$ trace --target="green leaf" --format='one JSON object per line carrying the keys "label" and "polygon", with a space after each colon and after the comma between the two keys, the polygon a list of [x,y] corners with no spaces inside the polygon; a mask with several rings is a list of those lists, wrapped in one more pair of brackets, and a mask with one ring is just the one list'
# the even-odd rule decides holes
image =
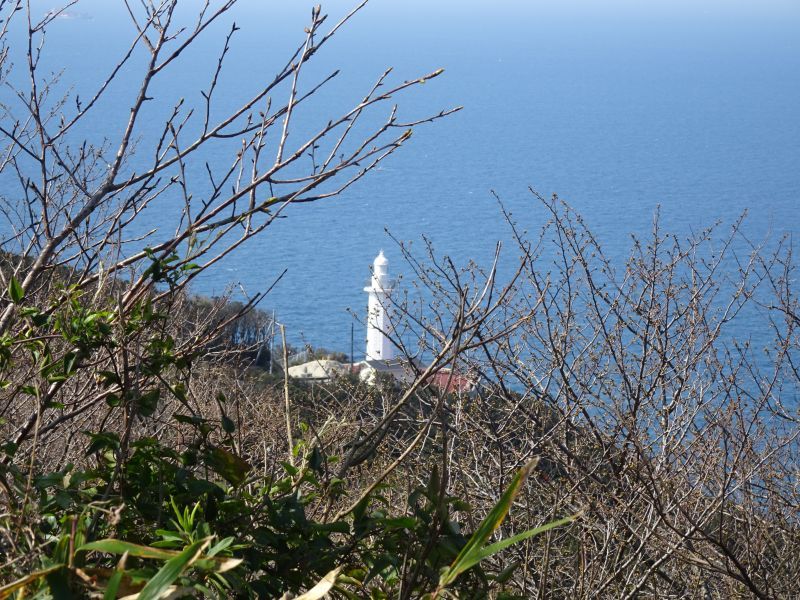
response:
{"label": "green leaf", "polygon": [[290,463],[285,461],[281,461],[281,465],[288,474],[293,477],[297,475],[300,471],[299,469]]}
{"label": "green leaf", "polygon": [[160,560],[169,560],[178,556],[180,552],[164,550],[147,546],[143,546],[115,539],[104,539],[85,544],[77,548],[76,552],[92,550],[109,554],[114,554],[121,555],[127,553],[133,556],[144,558]]}
{"label": "green leaf", "polygon": [[230,434],[234,433],[236,428],[234,423],[228,416],[224,415],[221,418],[222,427],[225,432]]}
{"label": "green leaf", "polygon": [[[530,473],[536,466],[538,459],[534,459],[518,471],[500,498],[472,536],[458,554],[452,565],[439,577],[439,591],[455,581],[457,577],[480,562],[484,558],[517,542],[556,527],[564,523],[549,524],[530,530],[508,539],[486,546],[486,542],[505,519],[518,493]],[[576,517],[567,517],[570,521]]]}
{"label": "green leaf", "polygon": [[210,537],[193,543],[173,558],[166,562],[153,578],[152,577],[138,595],[138,600],[157,600],[168,587],[188,568],[199,558],[203,551],[210,544]]}
{"label": "green leaf", "polygon": [[389,518],[381,520],[381,524],[385,527],[389,528],[412,529],[417,525],[418,521],[415,517],[405,517]]}
{"label": "green leaf", "polygon": [[9,296],[14,304],[19,304],[23,300],[24,296],[24,291],[22,287],[15,277],[12,276],[9,283],[8,292]]}
{"label": "green leaf", "polygon": [[308,461],[308,463],[312,470],[319,474],[323,474],[324,458],[317,445],[312,448]]}
{"label": "green leaf", "polygon": [[74,597],[69,587],[66,569],[59,569],[48,574],[46,577],[47,584],[50,590],[52,600],[70,600]]}
{"label": "green leaf", "polygon": [[350,527],[349,523],[342,521],[336,521],[329,523],[319,523],[313,525],[314,530],[318,532],[327,532],[331,533],[333,532],[346,534],[350,532]]}
{"label": "green leaf", "polygon": [[104,596],[104,600],[114,600],[118,597],[118,592],[124,571],[117,569],[112,575],[107,582]]}
{"label": "green leaf", "polygon": [[116,372],[108,370],[101,370],[96,373],[96,377],[101,380],[104,387],[108,387],[114,384],[121,384],[120,378]]}
{"label": "green leaf", "polygon": [[237,567],[245,560],[240,558],[224,557],[209,559],[201,559],[196,562],[196,566],[206,570],[207,571],[212,571],[218,574],[224,573]]}
{"label": "green leaf", "polygon": [[210,548],[207,554],[210,558],[221,552],[227,549],[234,541],[234,537],[226,537]]}
{"label": "green leaf", "polygon": [[192,425],[197,426],[207,422],[207,420],[200,417],[193,416],[189,415],[178,414],[174,414],[173,417],[176,421],[183,423]]}
{"label": "green leaf", "polygon": [[465,564],[464,570],[467,570],[482,560],[512,545],[545,532],[551,529],[564,525],[573,521],[579,516],[579,513],[546,524],[536,528],[531,529],[516,535],[486,546],[481,549],[472,556]]}
{"label": "green leaf", "polygon": [[63,361],[64,369],[64,374],[68,376],[74,373],[75,365],[78,357],[77,353],[73,352],[68,352],[64,357]]}
{"label": "green leaf", "polygon": [[[104,539],[82,545],[77,548],[75,552],[88,551],[95,551],[109,554],[122,555],[126,554],[140,558],[167,561],[177,558],[183,551],[162,549],[154,545],[144,546],[116,539]],[[234,538],[225,538],[219,542],[208,552],[207,556],[196,561],[197,565],[218,573],[222,573],[236,567],[241,563],[242,559],[227,557],[218,557],[214,555],[224,550],[232,544]],[[158,534],[170,533],[158,529]]]}
{"label": "green leaf", "polygon": [[521,562],[517,560],[512,562],[504,568],[501,572],[497,574],[494,578],[497,582],[503,584],[507,583],[515,571],[519,566]]}
{"label": "green leaf", "polygon": [[476,531],[464,547],[459,557],[460,558],[471,553],[477,548],[481,547],[503,521],[507,515],[513,502],[527,477],[535,464],[533,460],[517,472],[509,485],[499,500],[481,523]]}
{"label": "green leaf", "polygon": [[353,516],[353,520],[354,530],[359,530],[359,525],[363,525],[366,518],[366,513],[370,500],[370,496],[366,496],[356,504],[352,512]]}
{"label": "green leaf", "polygon": [[186,386],[182,382],[178,382],[173,386],[170,387],[170,389],[177,399],[185,403],[187,399]]}
{"label": "green leaf", "polygon": [[236,487],[243,482],[251,467],[244,459],[220,447],[212,447],[205,457],[206,463],[217,473]]}
{"label": "green leaf", "polygon": [[115,451],[120,448],[120,440],[117,434],[110,432],[91,433],[87,431],[83,432],[90,437],[91,441],[86,451],[87,456],[100,451],[110,450]]}
{"label": "green leaf", "polygon": [[140,395],[136,400],[136,409],[137,413],[145,417],[150,416],[154,413],[157,408],[160,397],[160,391],[157,387]]}
{"label": "green leaf", "polygon": [[9,441],[2,445],[2,449],[5,454],[9,456],[14,456],[18,448],[18,445],[14,443]]}

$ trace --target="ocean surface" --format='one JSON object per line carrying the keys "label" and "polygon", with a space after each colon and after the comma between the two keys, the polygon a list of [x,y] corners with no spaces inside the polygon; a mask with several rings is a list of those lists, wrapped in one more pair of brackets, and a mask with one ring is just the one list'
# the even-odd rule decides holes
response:
{"label": "ocean surface", "polygon": [[[194,292],[211,295],[264,291],[286,268],[286,274],[260,306],[277,314],[293,342],[349,351],[352,311],[364,314],[367,299],[363,289],[373,257],[383,248],[395,273],[409,273],[390,234],[401,240],[431,239],[437,250],[462,264],[471,258],[488,265],[496,242],[510,237],[491,191],[496,192],[523,228],[535,232],[548,217],[527,191],[530,185],[545,196],[556,193],[581,213],[609,255],[621,261],[631,246],[631,234],[646,236],[659,206],[663,228],[684,235],[721,220],[723,232],[746,210],[745,230],[755,242],[800,233],[800,5],[794,1],[609,3],[479,2],[373,0],[315,59],[302,84],[307,86],[334,69],[342,69],[316,102],[297,115],[299,136],[360,100],[385,67],[393,67],[393,83],[445,68],[444,75],[395,98],[402,118],[412,120],[458,105],[465,109],[437,123],[420,126],[407,145],[337,199],[288,209],[285,217],[194,282]],[[297,0],[282,3],[246,0],[206,34],[184,61],[155,88],[140,137],[151,138],[178,97],[197,104],[232,20],[239,26],[220,85],[231,105],[270,78],[303,37],[311,6]],[[60,84],[91,93],[135,34],[119,2],[81,2],[50,27],[43,61],[55,71],[63,70]],[[80,132],[98,142],[118,135],[125,121],[139,71],[134,63],[113,87],[88,128]],[[166,197],[140,217],[141,231],[174,229],[180,199]],[[322,6],[337,21],[355,2],[335,1]],[[502,269],[509,270],[517,253],[509,246]],[[230,154],[221,154],[207,159],[228,161]],[[51,6],[45,2],[33,2],[44,12]],[[357,329],[357,353],[364,335]]]}

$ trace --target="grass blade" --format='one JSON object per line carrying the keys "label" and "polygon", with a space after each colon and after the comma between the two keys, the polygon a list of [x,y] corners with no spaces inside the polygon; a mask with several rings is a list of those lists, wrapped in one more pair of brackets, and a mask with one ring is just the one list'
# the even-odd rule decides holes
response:
{"label": "grass blade", "polygon": [[104,595],[104,600],[114,600],[117,598],[120,585],[124,573],[121,571],[115,571],[108,581],[106,585],[106,589]]}
{"label": "grass blade", "polygon": [[92,550],[112,554],[117,554],[121,555],[127,553],[132,556],[158,560],[169,560],[179,555],[180,551],[165,550],[148,546],[144,546],[115,539],[104,539],[85,544],[79,547],[76,551],[88,551]]}
{"label": "grass blade", "polygon": [[61,563],[41,570],[33,572],[15,581],[4,586],[0,587],[0,600],[10,597],[13,593],[31,583],[45,577],[50,574],[64,567]]}
{"label": "grass blade", "polygon": [[517,472],[501,497],[468,541],[449,568],[440,578],[440,588],[445,587],[451,583],[461,574],[479,561],[476,557],[492,534],[503,521],[507,515],[522,485],[538,462],[537,458],[528,463]]}
{"label": "grass blade", "polygon": [[296,597],[295,600],[318,600],[324,597],[334,586],[342,568],[339,567],[327,573],[316,585],[302,595]]}
{"label": "grass blade", "polygon": [[479,549],[479,550],[471,555],[464,563],[464,570],[467,570],[482,560],[512,545],[545,532],[549,530],[574,521],[581,513],[579,513],[560,519],[526,531],[511,537],[499,541]]}
{"label": "grass blade", "polygon": [[210,543],[211,537],[195,542],[187,547],[176,556],[165,563],[162,567],[148,582],[138,595],[138,600],[155,600],[159,598],[166,589],[170,587],[175,580],[189,567],[199,558],[203,551]]}

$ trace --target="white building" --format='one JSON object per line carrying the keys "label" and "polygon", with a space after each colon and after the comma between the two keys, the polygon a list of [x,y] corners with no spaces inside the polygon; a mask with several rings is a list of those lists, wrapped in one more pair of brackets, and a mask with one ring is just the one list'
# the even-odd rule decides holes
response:
{"label": "white building", "polygon": [[373,263],[373,271],[370,285],[363,289],[368,293],[367,337],[366,344],[366,361],[389,361],[394,358],[394,346],[389,338],[393,331],[390,319],[390,296],[395,282],[389,278],[388,269],[388,261],[381,250]]}
{"label": "white building", "polygon": [[[388,262],[382,250],[374,260],[370,285],[363,288],[368,295],[366,354],[365,360],[357,363],[352,370],[350,365],[330,360],[316,360],[289,368],[289,377],[314,382],[328,381],[349,373],[357,373],[361,380],[371,385],[378,383],[380,374],[389,377],[402,385],[410,385],[425,368],[419,361],[403,356],[395,357],[395,347],[390,338],[394,331],[391,319],[391,294],[394,289],[395,281],[389,278]],[[429,384],[441,391],[449,394],[473,393],[476,388],[476,381],[466,374],[442,368],[429,379]]]}
{"label": "white building", "polygon": [[349,365],[332,360],[322,359],[315,360],[288,368],[288,373],[291,378],[308,380],[309,381],[328,381],[338,376],[346,374],[349,370]]}

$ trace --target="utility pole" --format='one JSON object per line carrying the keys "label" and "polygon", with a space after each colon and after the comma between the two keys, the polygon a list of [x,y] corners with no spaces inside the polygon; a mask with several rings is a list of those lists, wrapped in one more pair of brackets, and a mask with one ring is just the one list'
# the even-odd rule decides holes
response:
{"label": "utility pole", "polygon": [[275,308],[272,312],[271,326],[270,341],[269,364],[269,374],[272,375],[273,373],[274,351],[275,322]]}

